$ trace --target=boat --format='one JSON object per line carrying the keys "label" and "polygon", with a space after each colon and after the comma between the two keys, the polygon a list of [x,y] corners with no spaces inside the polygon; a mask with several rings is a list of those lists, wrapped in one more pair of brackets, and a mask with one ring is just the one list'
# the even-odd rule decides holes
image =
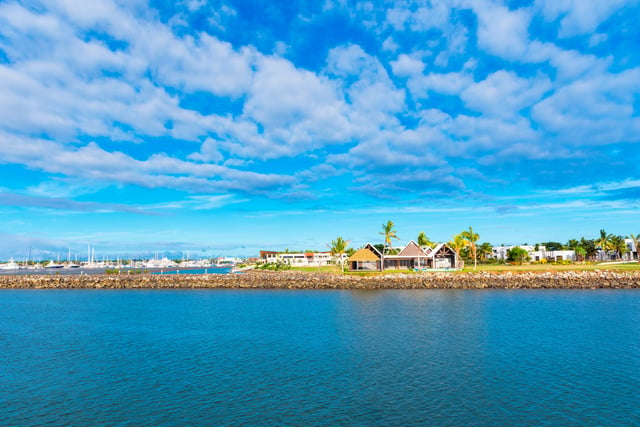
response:
{"label": "boat", "polygon": [[52,260],[47,264],[46,263],[45,268],[52,269],[63,268],[64,266],[63,264],[57,263],[56,263]]}
{"label": "boat", "polygon": [[9,262],[8,262],[4,264],[0,264],[0,269],[7,270],[16,270],[20,268],[20,266],[12,259],[10,259]]}

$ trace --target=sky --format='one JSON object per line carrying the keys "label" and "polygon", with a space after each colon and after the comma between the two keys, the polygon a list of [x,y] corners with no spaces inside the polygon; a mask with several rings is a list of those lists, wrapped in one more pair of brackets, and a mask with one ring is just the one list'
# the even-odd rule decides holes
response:
{"label": "sky", "polygon": [[228,255],[257,256],[259,249],[322,250],[339,235],[358,247],[367,242],[382,243],[381,224],[393,220],[402,245],[424,231],[433,241],[445,241],[469,226],[494,245],[595,238],[601,229],[625,236],[640,230],[640,0],[476,0],[410,1],[126,0],[7,0],[0,2],[0,258],[49,257],[85,256],[90,244],[98,257],[190,253],[190,257]]}

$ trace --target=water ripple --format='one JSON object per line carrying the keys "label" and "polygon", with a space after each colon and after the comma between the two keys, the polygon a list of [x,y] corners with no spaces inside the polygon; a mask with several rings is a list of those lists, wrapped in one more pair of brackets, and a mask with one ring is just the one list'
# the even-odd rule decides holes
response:
{"label": "water ripple", "polygon": [[640,418],[640,292],[636,291],[329,291],[261,291],[191,290],[115,291],[81,290],[48,291],[10,290],[0,294],[0,425],[173,425],[177,424],[254,425],[541,425],[638,425]]}

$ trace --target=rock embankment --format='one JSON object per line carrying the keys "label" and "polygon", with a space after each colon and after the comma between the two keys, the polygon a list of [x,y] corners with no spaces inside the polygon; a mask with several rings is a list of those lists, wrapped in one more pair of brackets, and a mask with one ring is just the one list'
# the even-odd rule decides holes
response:
{"label": "rock embankment", "polygon": [[279,289],[470,289],[497,288],[508,289],[527,288],[556,288],[579,289],[612,288],[640,288],[640,272],[587,271],[511,273],[440,273],[404,274],[360,276],[323,273],[281,272],[264,272],[252,271],[244,274],[218,275],[85,275],[66,276],[62,275],[0,276],[0,288],[104,288],[108,289],[163,288],[246,288]]}

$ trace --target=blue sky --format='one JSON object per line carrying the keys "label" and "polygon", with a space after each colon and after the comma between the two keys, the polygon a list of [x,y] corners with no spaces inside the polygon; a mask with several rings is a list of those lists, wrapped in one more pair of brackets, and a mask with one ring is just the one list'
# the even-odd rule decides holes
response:
{"label": "blue sky", "polygon": [[257,0],[214,1],[8,0],[0,3],[0,258],[25,257],[29,247],[40,256],[76,251],[82,256],[90,243],[98,254],[131,256],[160,250],[202,255],[255,255],[259,249],[322,249],[339,234],[356,245],[378,240],[382,222],[393,220],[404,243],[423,231],[433,240],[444,241],[471,225],[483,240],[498,245],[596,236],[600,228],[621,235],[640,232],[640,27],[640,0],[482,0],[354,2],[340,0],[280,2]]}

